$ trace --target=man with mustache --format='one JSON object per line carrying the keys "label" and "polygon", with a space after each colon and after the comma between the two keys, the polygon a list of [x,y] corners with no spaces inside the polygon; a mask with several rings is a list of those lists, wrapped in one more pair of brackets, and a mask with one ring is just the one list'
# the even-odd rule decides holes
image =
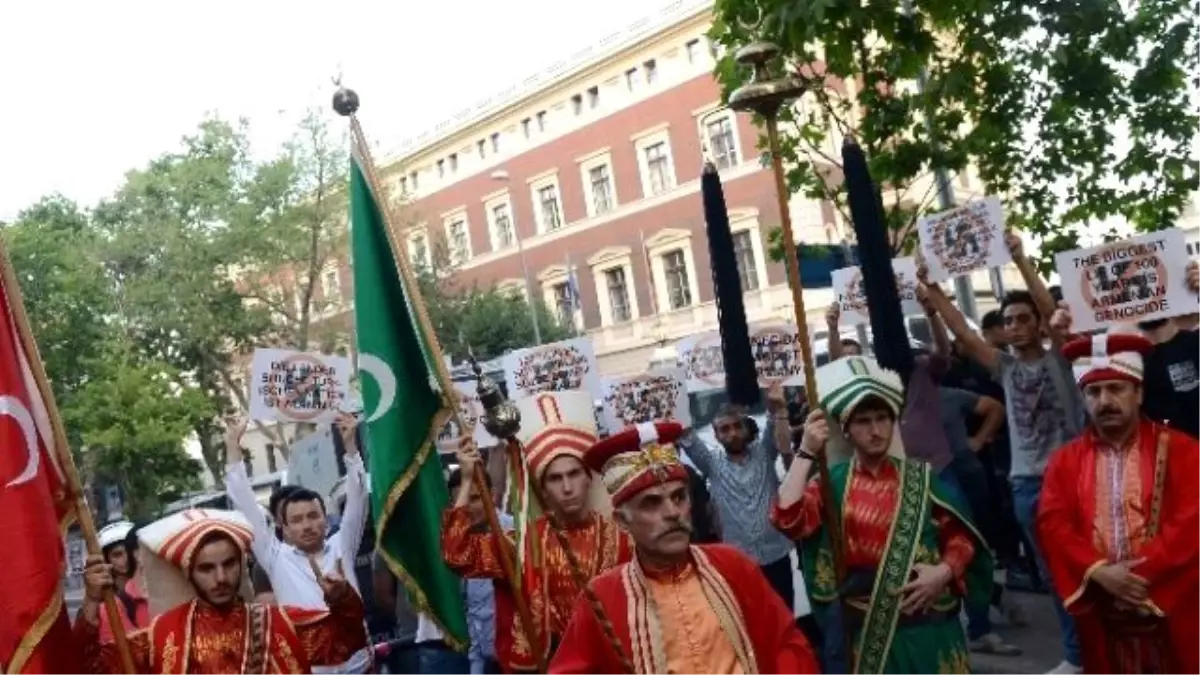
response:
{"label": "man with mustache", "polygon": [[[993,565],[985,542],[971,524],[957,498],[945,489],[927,462],[906,459],[896,426],[905,394],[899,376],[880,367],[872,358],[846,357],[820,367],[815,373],[821,408],[809,414],[798,455],[782,485],[771,519],[780,530],[800,542],[808,592],[818,621],[831,628],[838,608],[846,614],[846,626],[853,631],[854,660],[841,666],[855,673],[894,673],[969,672],[969,654],[959,615],[965,601],[969,610],[987,609],[991,595]],[[830,534],[823,521],[821,479],[808,480],[815,463],[823,453],[828,458],[833,511],[840,514],[846,579],[836,579]],[[828,652],[831,661],[841,661],[837,652]]]}
{"label": "man with mustache", "polygon": [[[477,528],[468,503],[469,492],[460,491],[454,504],[444,512],[442,528],[443,559],[451,569],[466,579],[495,579],[496,617],[495,655],[507,672],[535,671],[541,659],[549,660],[570,616],[571,608],[581,591],[566,555],[545,514],[531,520],[529,511],[544,497],[544,507],[553,512],[586,580],[631,558],[630,540],[609,517],[612,507],[604,488],[583,463],[583,452],[598,440],[592,395],[576,390],[540,394],[514,401],[523,421],[518,435],[526,455],[511,484],[519,491],[517,521],[526,524],[521,538],[498,537],[491,530]],[[470,436],[461,439],[457,457],[465,484],[483,462]],[[518,540],[522,546],[519,589],[514,589],[506,579],[500,556],[509,554]],[[525,593],[534,626],[525,628],[515,610],[513,592]],[[532,630],[543,654],[536,654],[527,630]],[[524,491],[526,469],[532,490],[529,494]]]}
{"label": "man with mustache", "polygon": [[1076,621],[1083,649],[1083,670],[1093,673],[1200,673],[1195,637],[1200,633],[1200,555],[1197,476],[1200,471],[1200,444],[1195,438],[1142,416],[1144,357],[1154,346],[1140,335],[1111,333],[1073,340],[1062,349],[1071,362],[1091,419],[1088,429],[1053,455],[1048,465],[1037,517],[1037,530],[1057,593]]}
{"label": "man with mustache", "polygon": [[[366,646],[362,601],[341,574],[329,573],[321,576],[320,585],[328,611],[245,602],[251,591],[244,571],[253,533],[247,521],[232,511],[192,510],[174,514],[141,529],[142,560],[152,619],[146,628],[128,635],[136,673],[310,673],[313,666],[339,664]],[[105,592],[113,586],[111,566],[98,556],[89,557],[84,577],[87,596],[75,624],[76,643],[81,648],[90,673],[125,673],[115,646],[99,639],[100,605]]]}
{"label": "man with mustache", "polygon": [[587,598],[577,600],[569,625],[550,668],[551,673],[614,673],[619,672],[650,673],[820,673],[816,658],[792,616],[754,560],[730,545],[692,545],[688,476],[673,445],[684,431],[677,422],[642,423],[599,442],[588,450],[584,461],[601,475],[614,503],[614,518],[633,538],[637,547],[635,559],[596,578],[591,585],[620,644],[620,653],[607,636]]}

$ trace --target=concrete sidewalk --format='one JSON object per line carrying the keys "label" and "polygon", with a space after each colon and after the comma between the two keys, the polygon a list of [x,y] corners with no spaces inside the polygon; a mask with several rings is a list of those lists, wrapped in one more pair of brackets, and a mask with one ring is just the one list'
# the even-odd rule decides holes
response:
{"label": "concrete sidewalk", "polygon": [[972,653],[971,663],[973,672],[987,674],[1027,673],[1031,674],[1044,673],[1057,666],[1062,661],[1062,649],[1057,615],[1049,595],[1009,591],[1004,594],[1024,610],[1028,625],[1019,628],[1011,627],[1005,621],[997,620],[997,613],[993,610],[993,618],[996,632],[1006,641],[1022,648],[1023,652],[1020,656],[1001,656],[986,654]]}

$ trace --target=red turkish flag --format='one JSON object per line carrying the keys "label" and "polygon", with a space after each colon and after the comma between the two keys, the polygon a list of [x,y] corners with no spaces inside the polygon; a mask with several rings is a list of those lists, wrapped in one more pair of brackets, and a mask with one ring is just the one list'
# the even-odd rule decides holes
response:
{"label": "red turkish flag", "polygon": [[[41,396],[30,366],[41,367],[35,354],[29,354],[23,345],[14,311],[20,299],[15,289],[7,289],[0,275],[0,545],[5,549],[0,564],[0,666],[5,672],[46,673],[81,672],[77,649],[73,643],[62,591],[66,562],[64,535],[73,515],[67,497],[66,484],[56,452],[46,403]],[[0,266],[8,262],[0,256]]]}

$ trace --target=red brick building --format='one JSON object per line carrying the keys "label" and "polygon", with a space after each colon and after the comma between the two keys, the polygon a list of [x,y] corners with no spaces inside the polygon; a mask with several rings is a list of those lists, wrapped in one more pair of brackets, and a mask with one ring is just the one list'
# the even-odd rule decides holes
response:
{"label": "red brick building", "polygon": [[[609,374],[642,370],[655,346],[715,327],[712,285],[699,184],[705,149],[721,171],[751,321],[784,320],[792,315],[783,266],[766,260],[766,233],[779,222],[773,178],[762,164],[751,119],[720,107],[719,88],[712,76],[713,58],[705,33],[710,25],[711,2],[678,3],[539,76],[419,138],[381,164],[391,191],[409,199],[409,227],[403,234],[411,256],[428,262],[433,246],[444,245],[464,282],[525,290],[525,268],[531,290],[592,338],[603,370]],[[832,207],[792,202],[799,236],[825,242],[837,226]],[[578,309],[571,310],[568,267],[573,270],[579,295]]]}

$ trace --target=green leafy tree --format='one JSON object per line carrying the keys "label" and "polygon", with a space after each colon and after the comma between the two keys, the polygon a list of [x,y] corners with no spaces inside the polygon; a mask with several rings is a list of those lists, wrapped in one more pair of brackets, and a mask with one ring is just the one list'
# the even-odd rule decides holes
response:
{"label": "green leafy tree", "polygon": [[182,150],[156,158],[146,168],[130,172],[118,194],[98,207],[94,217],[105,238],[107,271],[115,283],[123,329],[145,360],[169,364],[177,387],[205,397],[214,416],[194,419],[193,429],[200,444],[205,464],[218,484],[223,474],[223,448],[218,441],[217,413],[237,408],[236,399],[245,397],[240,378],[244,368],[237,355],[253,348],[273,327],[267,310],[250,306],[236,284],[237,270],[229,264],[240,241],[229,234],[231,219],[246,216],[242,209],[256,173],[248,155],[245,129],[212,118],[202,123],[195,135],[184,138]]}
{"label": "green leafy tree", "polygon": [[910,246],[917,218],[934,205],[932,171],[944,168],[952,177],[972,166],[988,192],[1005,197],[1009,224],[1044,239],[1043,255],[1075,246],[1084,229],[1110,218],[1125,219],[1140,231],[1172,226],[1197,186],[1197,167],[1191,151],[1197,132],[1197,106],[1189,80],[1200,66],[1195,5],[1187,0],[1135,0],[1129,3],[1001,2],[997,0],[915,0],[893,3],[850,0],[717,0],[711,39],[725,50],[715,70],[726,96],[750,76],[733,62],[734,50],[760,37],[781,47],[781,66],[804,81],[807,93],[800,104],[781,113],[782,154],[790,190],[814,199],[828,199],[848,218],[839,149],[831,146],[832,130],[856,137],[866,152],[873,177],[881,187],[894,250]]}
{"label": "green leafy tree", "polygon": [[[494,287],[466,286],[457,280],[445,246],[440,241],[431,249],[432,265],[418,267],[418,282],[429,311],[431,322],[445,353],[460,362],[472,353],[480,360],[496,358],[507,352],[536,344],[531,317],[531,305],[522,294]],[[550,312],[539,298],[533,305],[539,315],[539,328],[543,342],[552,342],[570,337],[570,331]]]}
{"label": "green leafy tree", "polygon": [[166,364],[159,362],[139,363],[134,355],[114,350],[88,362],[91,378],[73,394],[63,412],[66,426],[80,431],[87,464],[97,477],[119,486],[124,497],[128,516],[143,520],[157,516],[165,505],[200,487],[199,475],[202,465],[187,454],[183,442],[200,420],[210,419],[215,413],[209,398],[196,389],[178,387],[179,374]]}

